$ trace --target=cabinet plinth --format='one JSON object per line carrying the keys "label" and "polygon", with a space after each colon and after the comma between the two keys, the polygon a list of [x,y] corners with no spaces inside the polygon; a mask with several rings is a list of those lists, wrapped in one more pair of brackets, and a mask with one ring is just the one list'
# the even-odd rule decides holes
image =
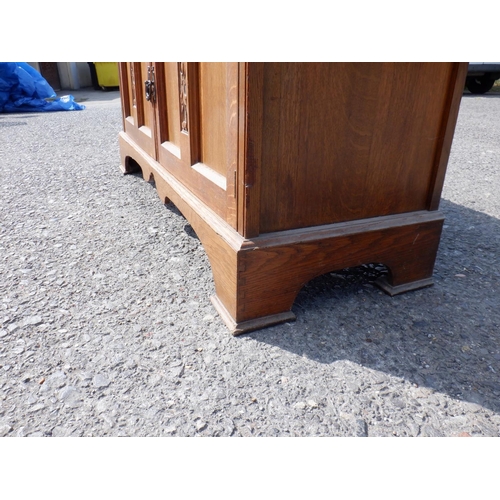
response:
{"label": "cabinet plinth", "polygon": [[139,166],[146,181],[153,177],[161,200],[172,201],[189,221],[203,245],[212,267],[216,293],[211,301],[232,333],[237,334],[296,318],[290,308],[303,285],[318,275],[340,269],[374,262],[386,264],[390,274],[378,284],[391,295],[430,285],[444,219],[438,207],[468,63],[119,63],[124,129],[119,135],[122,171],[129,174]]}

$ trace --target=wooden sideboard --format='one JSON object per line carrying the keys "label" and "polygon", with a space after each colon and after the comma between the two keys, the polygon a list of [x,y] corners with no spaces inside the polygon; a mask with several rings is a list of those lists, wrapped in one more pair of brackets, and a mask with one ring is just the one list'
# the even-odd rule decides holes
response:
{"label": "wooden sideboard", "polygon": [[332,271],[374,262],[386,264],[390,274],[377,284],[392,295],[432,284],[432,275],[444,218],[438,208],[468,63],[120,63],[120,81],[124,130],[119,135],[122,169],[126,174],[141,170],[145,180],[153,179],[162,202],[172,201],[189,221],[203,245],[211,264],[216,292],[212,302],[233,335],[296,318],[290,308],[303,285],[316,276]]}

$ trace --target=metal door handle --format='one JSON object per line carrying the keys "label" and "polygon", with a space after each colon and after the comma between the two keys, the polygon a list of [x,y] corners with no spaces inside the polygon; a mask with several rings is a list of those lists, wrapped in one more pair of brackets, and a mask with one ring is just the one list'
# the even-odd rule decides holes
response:
{"label": "metal door handle", "polygon": [[156,101],[155,100],[155,84],[154,67],[152,66],[148,66],[147,70],[147,74],[148,78],[145,82],[145,90],[146,100],[152,102]]}

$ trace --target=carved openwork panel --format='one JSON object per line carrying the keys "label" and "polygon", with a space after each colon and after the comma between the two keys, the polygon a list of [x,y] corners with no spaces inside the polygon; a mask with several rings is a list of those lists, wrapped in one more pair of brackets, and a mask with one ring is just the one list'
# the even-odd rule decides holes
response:
{"label": "carved openwork panel", "polygon": [[179,88],[180,110],[180,123],[181,131],[188,134],[188,122],[189,124],[188,115],[188,92],[187,69],[187,63],[183,62],[178,62],[179,81]]}

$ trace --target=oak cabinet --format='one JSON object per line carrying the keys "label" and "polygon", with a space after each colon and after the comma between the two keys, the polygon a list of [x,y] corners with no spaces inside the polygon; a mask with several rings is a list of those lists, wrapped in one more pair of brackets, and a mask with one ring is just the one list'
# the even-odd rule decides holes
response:
{"label": "oak cabinet", "polygon": [[290,307],[302,286],[313,277],[338,269],[374,262],[386,264],[390,275],[378,284],[391,295],[432,284],[432,274],[443,222],[439,202],[468,63],[142,63],[119,63],[124,129],[120,134],[121,165],[125,174],[140,168],[145,179],[153,178],[162,201],[172,201],[190,222],[207,252],[213,272],[216,294],[211,300],[227,325],[235,334],[295,318]]}

